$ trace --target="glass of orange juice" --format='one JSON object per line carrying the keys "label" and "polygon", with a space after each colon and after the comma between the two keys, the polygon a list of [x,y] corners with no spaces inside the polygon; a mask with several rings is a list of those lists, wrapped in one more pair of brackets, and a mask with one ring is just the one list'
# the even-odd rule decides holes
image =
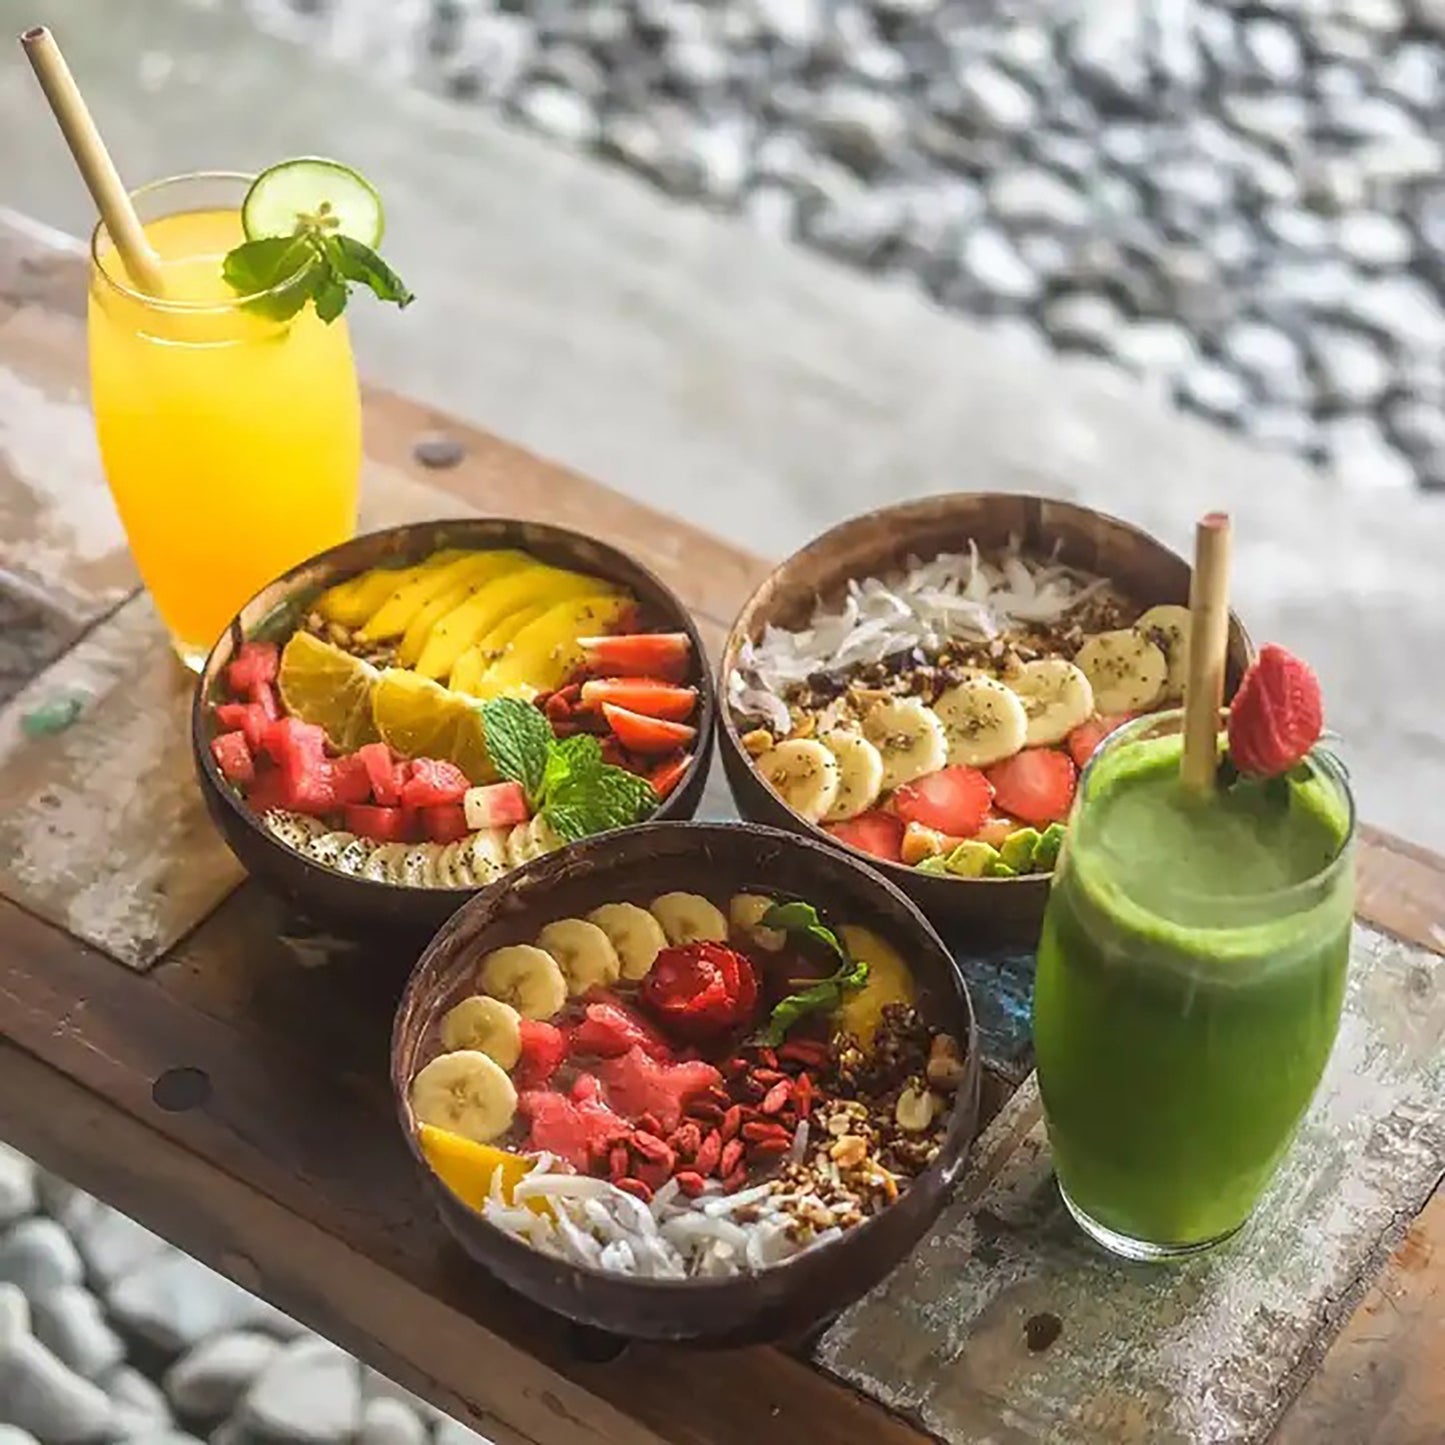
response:
{"label": "glass of orange juice", "polygon": [[304,559],[351,536],[355,528],[361,452],[360,407],[355,369],[344,317],[324,323],[309,304],[276,321],[278,292],[305,283],[296,275],[255,296],[238,295],[222,277],[223,257],[245,240],[240,209],[252,178],[231,173],[202,173],[162,180],[133,193],[133,203],[162,265],[163,297],[148,296],[132,282],[102,222],[93,235],[88,324],[92,399],[103,466],[138,567],[183,662],[196,671],[235,612],[261,586]]}

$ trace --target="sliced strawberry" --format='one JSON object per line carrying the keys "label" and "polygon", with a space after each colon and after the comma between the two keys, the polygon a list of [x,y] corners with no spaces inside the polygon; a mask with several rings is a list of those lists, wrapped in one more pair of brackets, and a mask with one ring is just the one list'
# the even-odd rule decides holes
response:
{"label": "sliced strawberry", "polygon": [[622,677],[590,680],[581,685],[580,697],[585,707],[599,707],[608,703],[650,717],[676,722],[684,722],[692,715],[697,703],[697,688],[684,687],[645,677]]}
{"label": "sliced strawberry", "polygon": [[579,639],[584,652],[586,670],[595,676],[610,677],[645,677],[679,682],[686,674],[691,656],[691,641],[686,633],[621,634]]}
{"label": "sliced strawberry", "polygon": [[553,1076],[565,1057],[568,1049],[567,1038],[563,1031],[549,1022],[524,1018],[519,1021],[521,1052],[512,1074],[514,1084],[519,1091],[543,1088]]}
{"label": "sliced strawberry", "polygon": [[354,754],[332,760],[332,781],[336,801],[339,805],[364,804],[372,798],[372,782],[364,760]]}
{"label": "sliced strawberry", "polygon": [[423,830],[428,839],[443,844],[457,841],[469,835],[473,830],[469,827],[464,809],[459,803],[421,808],[419,811]]}
{"label": "sliced strawberry", "polygon": [[625,748],[632,752],[647,754],[666,753],[685,747],[696,737],[696,729],[689,725],[645,716],[609,703],[603,703],[602,711],[611,730]]}
{"label": "sliced strawberry", "polygon": [[225,778],[232,783],[241,784],[252,782],[256,776],[254,763],[244,733],[238,730],[221,734],[212,739],[210,746],[217,765]]}
{"label": "sliced strawberry", "polygon": [[361,762],[366,771],[372,796],[379,805],[394,806],[401,802],[401,784],[397,777],[396,768],[389,748],[384,742],[367,743],[359,748],[355,755]]}
{"label": "sliced strawberry", "polygon": [[984,774],[971,767],[956,764],[917,778],[897,788],[893,795],[893,806],[899,816],[907,822],[916,822],[950,836],[966,838],[976,833],[987,815],[994,791]]}
{"label": "sliced strawberry", "polygon": [[525,791],[520,783],[509,781],[478,787],[468,788],[464,798],[466,818],[471,828],[478,829],[509,827],[528,820],[531,815]]}
{"label": "sliced strawberry", "polygon": [[391,843],[405,841],[410,837],[409,820],[402,808],[367,804],[354,804],[344,808],[343,817],[345,829],[360,836],[382,843]]}
{"label": "sliced strawberry", "polygon": [[586,1005],[584,1018],[571,1029],[568,1048],[572,1054],[609,1058],[621,1056],[634,1046],[641,1048],[652,1057],[664,1062],[672,1060],[672,1051],[666,1040],[642,1017],[617,999],[595,1001]]}
{"label": "sliced strawberry", "polygon": [[1318,740],[1323,727],[1323,704],[1318,678],[1307,664],[1280,646],[1267,643],[1246,672],[1229,711],[1228,738],[1230,757],[1241,773],[1263,777],[1282,774],[1302,760]]}
{"label": "sliced strawberry", "polygon": [[1077,775],[1075,765],[1067,754],[1050,748],[1028,748],[987,770],[987,776],[993,787],[996,801],[1000,808],[1029,824],[1042,825],[1066,819],[1073,798]]}
{"label": "sliced strawberry", "polygon": [[1137,715],[1131,712],[1105,716],[1095,715],[1073,730],[1068,736],[1066,745],[1070,754],[1078,768],[1082,770],[1102,740]]}
{"label": "sliced strawberry", "polygon": [[262,750],[266,726],[269,720],[262,707],[253,703],[227,703],[216,706],[217,720],[224,729],[242,731],[248,747],[252,753]]}
{"label": "sliced strawberry", "polygon": [[249,694],[254,685],[274,683],[279,671],[279,649],[274,642],[249,641],[243,643],[226,670],[227,682],[233,694],[239,697]]}
{"label": "sliced strawberry", "polygon": [[691,765],[694,755],[690,752],[684,752],[673,758],[665,759],[646,775],[653,788],[660,800],[665,800],[675,789]]}
{"label": "sliced strawberry", "polygon": [[447,760],[423,758],[411,760],[408,776],[401,789],[403,805],[412,808],[425,808],[461,803],[471,785],[469,780],[459,767]]}
{"label": "sliced strawberry", "polygon": [[873,809],[843,822],[824,825],[825,831],[842,842],[872,856],[891,861],[901,861],[901,851],[905,825],[903,820],[895,814]]}

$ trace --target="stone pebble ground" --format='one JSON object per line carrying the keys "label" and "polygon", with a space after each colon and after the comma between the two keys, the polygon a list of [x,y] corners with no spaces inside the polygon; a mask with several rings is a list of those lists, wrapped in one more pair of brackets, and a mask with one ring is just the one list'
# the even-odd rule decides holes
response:
{"label": "stone pebble ground", "polygon": [[676,196],[746,217],[757,227],[922,289],[949,308],[1035,327],[1058,348],[1106,356],[1190,410],[1306,458],[1354,487],[1445,486],[1445,0],[841,0],[244,0],[257,21],[344,61],[502,111],[555,140],[618,162]]}
{"label": "stone pebble ground", "polygon": [[0,1143],[0,1445],[322,1445],[488,1445],[483,1439],[107,1206],[42,1170]]}

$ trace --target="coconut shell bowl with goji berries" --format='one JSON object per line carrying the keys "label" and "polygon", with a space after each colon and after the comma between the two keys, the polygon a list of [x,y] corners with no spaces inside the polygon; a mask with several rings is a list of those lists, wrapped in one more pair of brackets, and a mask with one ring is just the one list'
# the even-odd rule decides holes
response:
{"label": "coconut shell bowl with goji berries", "polygon": [[391,1076],[400,1127],[442,1220],[469,1255],[513,1290],[574,1322],[618,1337],[703,1345],[736,1345],[798,1337],[876,1285],[915,1245],[939,1214],[977,1132],[980,1069],[973,1005],[944,945],[914,903],[865,862],[821,842],[753,824],[655,823],[612,832],[541,857],[466,902],[427,947],[405,988],[392,1031]]}
{"label": "coconut shell bowl with goji berries", "polygon": [[533,857],[584,836],[645,820],[692,817],[707,779],[715,705],[699,631],[678,598],[659,579],[621,551],[562,528],[520,520],[471,518],[412,524],[359,536],[296,566],[261,590],[239,612],[208,657],[193,700],[192,738],[197,770],[210,814],[245,867],[307,915],[344,934],[397,933],[424,940],[470,895]]}

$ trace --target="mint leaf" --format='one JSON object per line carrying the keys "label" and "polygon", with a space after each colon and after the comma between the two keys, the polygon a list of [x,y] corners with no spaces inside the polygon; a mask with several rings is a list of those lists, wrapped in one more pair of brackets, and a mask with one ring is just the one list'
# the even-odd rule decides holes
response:
{"label": "mint leaf", "polygon": [[801,1018],[814,1012],[835,1010],[841,1003],[845,992],[864,986],[868,976],[868,966],[865,960],[850,958],[835,934],[823,924],[816,909],[806,902],[797,900],[773,905],[760,920],[761,926],[779,929],[798,939],[806,939],[824,948],[838,958],[839,964],[833,974],[780,1001],[771,1012],[768,1023],[757,1037],[759,1042],[771,1047],[781,1043],[789,1029]]}
{"label": "mint leaf", "polygon": [[503,778],[520,783],[527,795],[530,807],[537,808],[543,789],[543,781],[554,741],[550,726],[541,712],[530,703],[514,698],[498,698],[481,703],[479,708],[487,751],[494,767]]}
{"label": "mint leaf", "polygon": [[393,302],[403,308],[415,300],[414,295],[377,253],[363,243],[345,235],[327,236],[326,247],[333,269],[348,281],[367,285],[379,299]]}
{"label": "mint leaf", "polygon": [[556,831],[570,838],[586,836],[635,823],[657,807],[657,795],[647,780],[617,767],[600,763],[596,768],[567,776],[547,790],[544,812]]}
{"label": "mint leaf", "polygon": [[311,238],[305,235],[271,237],[245,242],[228,253],[223,261],[222,278],[240,295],[252,298],[248,303],[253,310],[274,320],[286,320],[298,312],[315,290],[317,276],[306,277],[299,274],[314,266],[317,273],[324,272],[325,267]]}
{"label": "mint leaf", "polygon": [[835,934],[823,925],[816,909],[805,901],[796,901],[774,904],[762,918],[761,925],[808,938],[835,956],[846,963],[847,955]]}
{"label": "mint leaf", "polygon": [[539,791],[544,800],[568,779],[595,772],[604,766],[600,744],[596,738],[587,734],[577,734],[571,737],[553,742],[550,747]]}

